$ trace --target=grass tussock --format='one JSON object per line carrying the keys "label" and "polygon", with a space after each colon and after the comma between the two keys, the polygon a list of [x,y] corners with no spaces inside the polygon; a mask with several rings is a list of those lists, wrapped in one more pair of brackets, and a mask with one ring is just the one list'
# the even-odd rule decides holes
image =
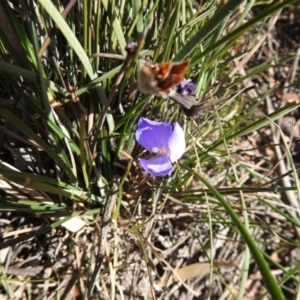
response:
{"label": "grass tussock", "polygon": [[[300,189],[298,173],[299,149],[299,5],[291,0],[267,2],[229,0],[225,1],[59,1],[41,0],[35,1],[3,1],[0,7],[0,240],[0,294],[5,299],[300,299],[299,278],[300,242],[299,201]],[[151,176],[144,171],[137,159],[150,156],[135,140],[140,117],[162,122],[177,123],[183,128],[186,146],[183,156],[175,163],[170,176]],[[194,82],[196,101],[203,106],[201,113],[189,119],[180,105],[169,98],[138,92],[136,83],[139,67],[146,62],[180,62],[186,59],[191,60],[184,77]],[[130,56],[125,50],[129,41],[138,46]]]}

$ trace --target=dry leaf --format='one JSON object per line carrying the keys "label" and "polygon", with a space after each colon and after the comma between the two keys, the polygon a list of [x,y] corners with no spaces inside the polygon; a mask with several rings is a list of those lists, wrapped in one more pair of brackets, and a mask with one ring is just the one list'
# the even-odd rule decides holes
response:
{"label": "dry leaf", "polygon": [[78,231],[83,228],[86,224],[86,222],[81,219],[77,217],[74,217],[69,220],[63,223],[62,226],[66,228],[68,230],[74,233]]}
{"label": "dry leaf", "polygon": [[195,277],[203,277],[208,274],[209,274],[210,270],[210,263],[193,263],[195,264],[188,265],[177,270],[176,271],[176,276],[174,273],[174,281],[178,281],[179,279],[176,277],[179,276],[182,280],[189,279]]}
{"label": "dry leaf", "polygon": [[285,101],[289,103],[300,103],[300,98],[298,94],[294,93],[286,93],[285,95],[284,93],[283,100],[284,101]]}

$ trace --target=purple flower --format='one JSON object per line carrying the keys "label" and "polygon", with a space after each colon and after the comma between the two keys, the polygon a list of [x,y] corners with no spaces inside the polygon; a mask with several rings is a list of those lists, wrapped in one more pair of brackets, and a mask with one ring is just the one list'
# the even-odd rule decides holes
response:
{"label": "purple flower", "polygon": [[134,53],[136,49],[137,45],[137,44],[133,42],[128,42],[126,45],[125,49],[128,54],[129,55],[135,54]]}
{"label": "purple flower", "polygon": [[145,118],[141,118],[138,123],[138,128],[136,132],[136,141],[147,150],[158,155],[149,159],[144,159],[140,158],[139,161],[146,172],[154,176],[159,176],[170,175],[172,172],[172,163],[178,160],[183,154],[186,146],[184,132],[178,123],[171,124],[166,122],[158,122],[149,120]]}
{"label": "purple flower", "polygon": [[189,95],[194,93],[195,88],[195,84],[193,82],[189,81],[182,80],[182,81],[178,83],[176,87],[177,87],[177,93],[183,96]]}

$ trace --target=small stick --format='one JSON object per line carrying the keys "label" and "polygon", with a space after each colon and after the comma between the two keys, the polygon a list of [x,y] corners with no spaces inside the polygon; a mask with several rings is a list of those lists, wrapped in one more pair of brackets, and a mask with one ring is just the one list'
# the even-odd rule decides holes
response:
{"label": "small stick", "polygon": [[235,97],[239,95],[241,93],[243,93],[255,87],[255,85],[251,86],[243,89],[239,92],[233,96],[227,97],[228,98],[223,98],[211,100],[207,100],[200,102],[198,100],[194,95],[189,95],[183,96],[177,93],[171,93],[169,96],[170,99],[179,104],[183,107],[184,112],[188,117],[192,117],[199,114],[204,114],[206,109],[207,109],[217,104]]}
{"label": "small stick", "polygon": [[97,260],[92,276],[90,277],[88,290],[87,293],[87,299],[91,299],[90,298],[92,294],[97,276],[100,272],[103,261],[105,249],[105,246],[107,238],[107,234],[110,228],[110,221],[113,209],[115,205],[117,195],[119,180],[119,178],[114,178],[113,181],[110,193],[109,194],[106,202],[104,208],[102,219],[102,224],[100,240],[99,251],[97,256]]}

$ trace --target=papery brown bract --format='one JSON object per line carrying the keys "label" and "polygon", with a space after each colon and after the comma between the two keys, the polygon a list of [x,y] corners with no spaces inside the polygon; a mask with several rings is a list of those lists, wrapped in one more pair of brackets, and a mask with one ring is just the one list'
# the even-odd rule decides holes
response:
{"label": "papery brown bract", "polygon": [[190,63],[190,60],[185,60],[179,63],[168,62],[156,63],[149,63],[147,62],[141,65],[138,72],[137,83],[138,81],[138,90],[144,93],[156,95],[161,96],[165,98],[170,94],[174,86],[183,80],[186,71]]}

